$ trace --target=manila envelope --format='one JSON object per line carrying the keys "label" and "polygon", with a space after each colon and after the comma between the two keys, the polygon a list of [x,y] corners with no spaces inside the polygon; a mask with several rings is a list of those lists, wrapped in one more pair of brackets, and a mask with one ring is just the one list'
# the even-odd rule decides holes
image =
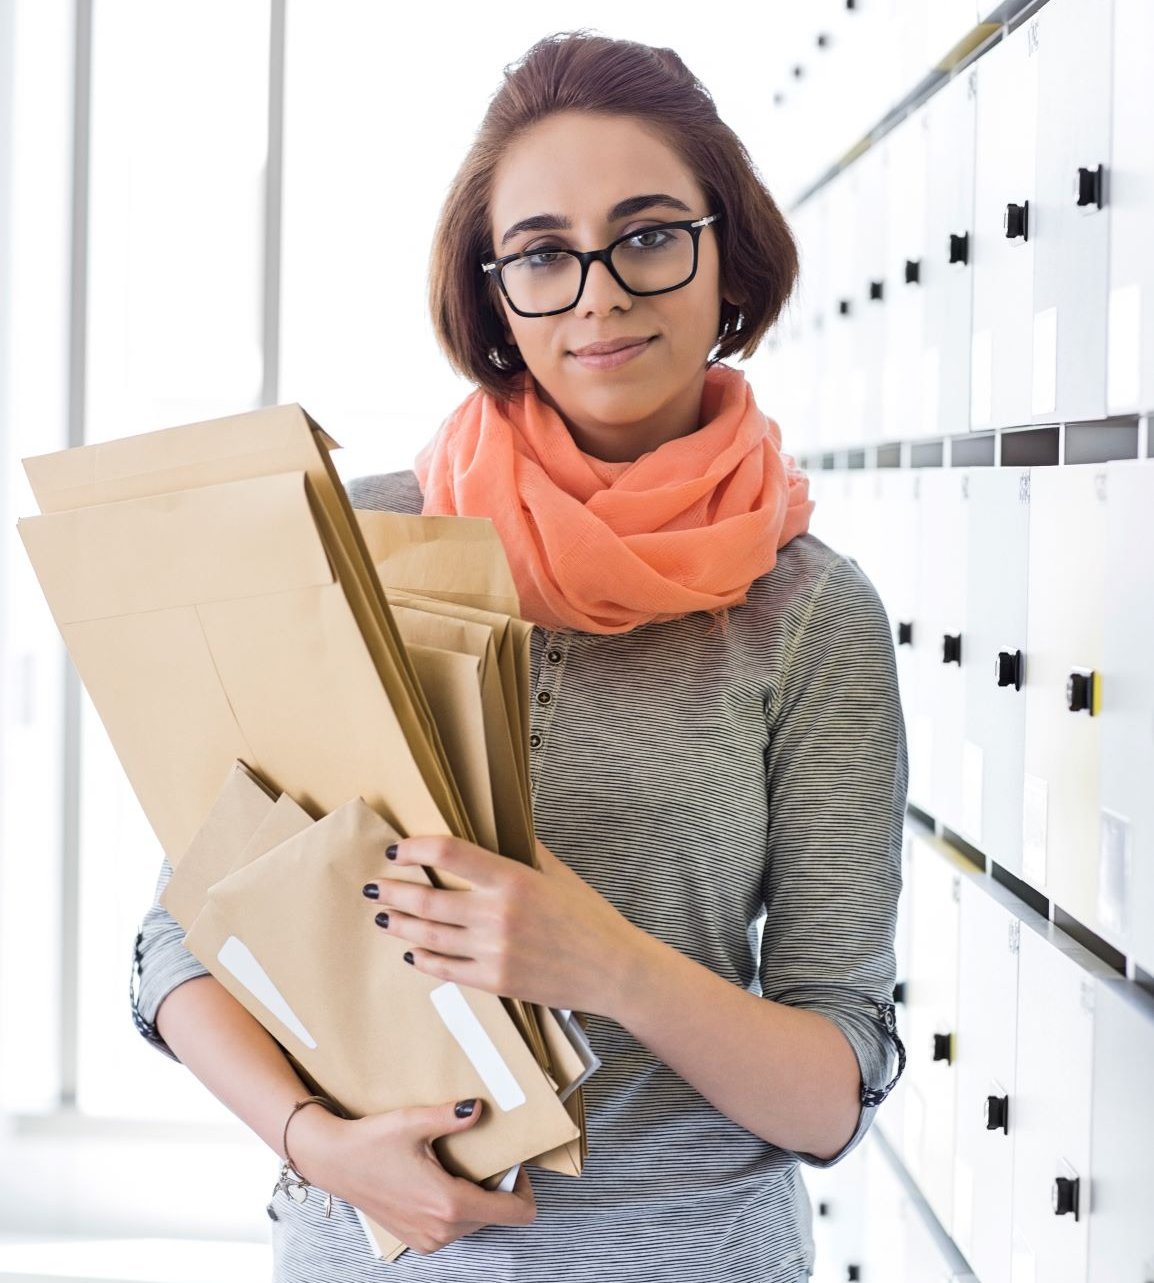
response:
{"label": "manila envelope", "polygon": [[[493,523],[487,518],[402,514],[355,508],[354,515],[381,584],[388,589],[473,609],[478,613],[460,612],[460,617],[489,622],[500,631],[494,636],[498,647],[522,785],[528,796],[529,784],[527,746],[531,624],[521,619],[519,601],[504,549]],[[510,629],[516,642],[506,645],[505,631]]]}
{"label": "manila envelope", "polygon": [[[390,607],[411,655],[418,645],[475,657],[475,696],[470,692],[469,705],[479,698],[482,723],[479,734],[471,734],[468,741],[473,753],[468,766],[468,777],[485,780],[496,833],[494,842],[482,841],[478,827],[478,842],[489,849],[530,864],[535,863],[532,827],[527,821],[527,810],[513,737],[515,711],[511,712],[507,704],[492,631],[488,625],[394,602],[390,594]],[[465,701],[455,698],[452,705],[464,715]],[[442,741],[449,732],[441,725]]]}
{"label": "manila envelope", "polygon": [[448,834],[454,831],[438,807],[381,681],[314,522],[305,475],[298,471],[26,518],[18,527],[64,640],[153,829],[172,863],[177,863],[212,807],[222,779],[238,758],[318,815],[331,811],[352,796],[362,796],[402,834]]}
{"label": "manila envelope", "polygon": [[422,869],[406,866],[382,869],[381,851],[396,835],[367,804],[356,798],[213,885],[185,945],[272,1034],[336,1103],[354,1116],[475,1096],[482,1098],[486,1110],[477,1126],[433,1143],[446,1170],[478,1182],[579,1138],[579,1130],[496,995],[430,978],[403,963],[405,943],[376,927],[359,891],[365,881],[390,877],[429,884]]}
{"label": "manila envelope", "polygon": [[288,472],[306,472],[323,545],[332,559],[334,579],[342,585],[372,661],[436,807],[460,837],[471,836],[461,824],[460,803],[437,743],[437,732],[388,611],[353,510],[329,454],[337,445],[298,404],[288,404],[64,450],[22,460],[41,512],[47,514]]}

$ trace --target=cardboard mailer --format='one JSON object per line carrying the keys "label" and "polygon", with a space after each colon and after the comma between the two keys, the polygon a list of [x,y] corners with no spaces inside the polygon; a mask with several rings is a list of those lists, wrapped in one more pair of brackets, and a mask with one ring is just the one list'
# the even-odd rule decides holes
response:
{"label": "cardboard mailer", "polygon": [[333,1100],[354,1116],[478,1095],[486,1108],[477,1126],[434,1142],[440,1161],[453,1174],[480,1181],[580,1137],[577,1125],[496,996],[424,975],[402,962],[405,942],[378,929],[359,892],[365,881],[393,878],[429,884],[425,872],[412,866],[382,868],[381,850],[398,835],[361,798],[354,799],[216,883],[186,939],[187,946],[276,1038]]}

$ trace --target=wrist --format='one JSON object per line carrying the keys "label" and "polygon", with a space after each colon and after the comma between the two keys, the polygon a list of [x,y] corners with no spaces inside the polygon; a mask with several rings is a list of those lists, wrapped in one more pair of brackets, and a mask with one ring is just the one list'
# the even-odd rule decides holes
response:
{"label": "wrist", "polygon": [[295,1171],[311,1185],[330,1193],[336,1193],[333,1184],[341,1166],[335,1155],[346,1121],[321,1104],[315,1102],[295,1111],[286,1130],[286,1157]]}
{"label": "wrist", "polygon": [[607,996],[600,1014],[628,1028],[633,1017],[633,1005],[650,983],[653,972],[661,967],[661,952],[667,948],[660,940],[625,920],[625,925],[618,947],[612,951],[612,959],[603,992]]}

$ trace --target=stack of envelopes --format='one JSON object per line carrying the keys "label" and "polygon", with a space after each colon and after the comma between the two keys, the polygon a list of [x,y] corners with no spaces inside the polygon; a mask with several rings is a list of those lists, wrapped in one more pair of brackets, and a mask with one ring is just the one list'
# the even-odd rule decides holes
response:
{"label": "stack of envelopes", "polygon": [[[328,453],[336,445],[298,405],[285,405],[23,460],[42,515],[19,521],[19,532],[81,679],[167,857],[178,873],[207,825],[221,823],[222,781],[268,781],[280,809],[309,828],[234,833],[227,867],[214,864],[212,881],[186,882],[183,921],[192,944],[202,911],[205,934],[226,922],[239,940],[247,887],[276,861],[326,861],[354,880],[384,876],[383,836],[453,835],[534,865],[527,745],[530,625],[521,619],[499,541],[489,521],[353,511]],[[500,1106],[475,1070],[470,1091],[489,1106],[478,1125],[461,1135],[460,1172],[482,1180],[525,1160],[578,1176],[586,1153],[582,1092],[572,1088],[571,1050],[581,1044],[580,1027],[563,1012],[460,989],[495,1043],[497,1014],[517,1036],[554,1100],[537,1132]],[[292,947],[269,937],[259,963],[294,1012],[301,999],[293,985],[313,982],[304,940],[360,994],[377,996],[376,1020],[410,1009],[418,978],[412,968],[391,966],[390,945],[358,904],[367,929],[327,936],[325,925],[345,911],[315,896],[298,904]],[[442,1018],[434,1045],[416,1030],[405,1050],[422,1069],[412,1104],[440,1103],[441,1069],[460,1049]],[[250,1007],[302,1066],[300,1034],[259,1002]],[[366,1035],[364,1024],[328,1029],[326,1055],[339,1060]],[[353,1113],[369,1111],[357,1093],[312,1077]],[[357,862],[374,831],[378,857],[370,871]],[[461,889],[461,880],[430,870],[436,885]],[[511,1149],[504,1137],[533,1136]],[[210,969],[232,975],[217,955]]]}

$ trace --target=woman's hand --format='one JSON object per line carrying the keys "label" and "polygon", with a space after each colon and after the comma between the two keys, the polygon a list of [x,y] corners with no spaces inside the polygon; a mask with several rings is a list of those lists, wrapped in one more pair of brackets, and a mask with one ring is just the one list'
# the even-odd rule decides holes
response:
{"label": "woman's hand", "polygon": [[601,895],[538,841],[539,870],[449,836],[404,838],[389,849],[397,864],[426,866],[456,874],[471,884],[467,890],[440,889],[385,878],[365,886],[364,895],[377,900],[379,926],[411,944],[412,965],[430,975],[526,1002],[611,1016],[646,937]]}
{"label": "woman's hand", "polygon": [[470,1114],[459,1115],[454,1104],[399,1109],[354,1120],[341,1119],[321,1107],[304,1110],[292,1123],[291,1152],[301,1166],[301,1174],[319,1189],[346,1200],[417,1253],[429,1254],[486,1225],[529,1226],[535,1218],[536,1206],[526,1168],[522,1165],[511,1193],[489,1191],[468,1180],[450,1175],[441,1165],[431,1145],[434,1138],[470,1128],[482,1114],[482,1103],[477,1099]]}

